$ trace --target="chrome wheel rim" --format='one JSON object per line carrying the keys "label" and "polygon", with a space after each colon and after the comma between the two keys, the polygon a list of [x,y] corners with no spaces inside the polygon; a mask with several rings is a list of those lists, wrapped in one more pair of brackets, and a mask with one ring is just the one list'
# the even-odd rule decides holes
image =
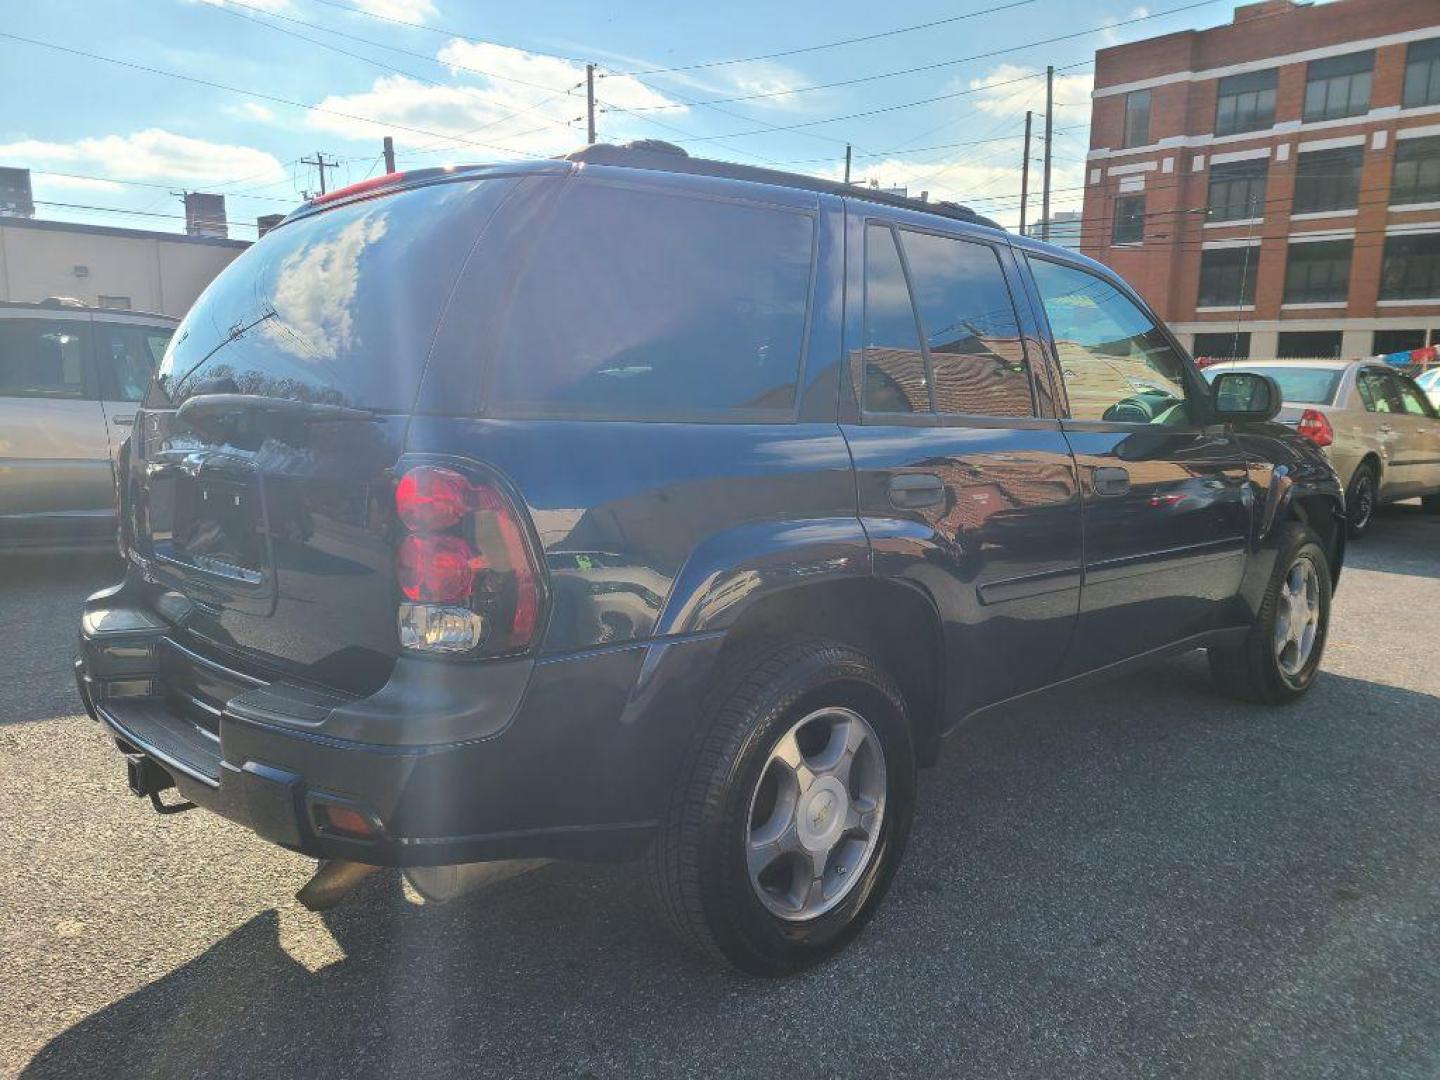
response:
{"label": "chrome wheel rim", "polygon": [[745,851],[749,880],[758,898],[769,911],[787,921],[809,921],[831,910],[851,892],[874,857],[885,810],[886,779],[884,755],[876,732],[861,715],[847,708],[829,707],[814,711],[797,721],[770,751],[750,801]]}
{"label": "chrome wheel rim", "polygon": [[1356,484],[1352,525],[1358,529],[1363,529],[1368,523],[1372,515],[1374,499],[1373,482],[1367,473],[1360,477]]}
{"label": "chrome wheel rim", "polygon": [[1312,561],[1306,556],[1292,564],[1281,584],[1274,624],[1274,647],[1278,666],[1287,677],[1295,678],[1302,672],[1314,652],[1320,629],[1320,590],[1318,574]]}

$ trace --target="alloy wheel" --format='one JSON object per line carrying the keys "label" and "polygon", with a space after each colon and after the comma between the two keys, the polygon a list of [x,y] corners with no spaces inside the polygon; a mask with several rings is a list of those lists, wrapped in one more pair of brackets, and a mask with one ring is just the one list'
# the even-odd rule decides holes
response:
{"label": "alloy wheel", "polygon": [[752,796],[746,838],[746,858],[751,885],[766,908],[785,921],[813,920],[838,905],[862,878],[874,855],[885,810],[886,776],[883,750],[873,727],[858,713],[848,708],[828,707],[811,712],[793,725],[771,750]]}
{"label": "alloy wheel", "polygon": [[1320,631],[1320,585],[1316,568],[1309,557],[1303,556],[1293,563],[1281,584],[1274,624],[1274,648],[1279,667],[1286,676],[1293,679],[1299,676],[1312,656]]}

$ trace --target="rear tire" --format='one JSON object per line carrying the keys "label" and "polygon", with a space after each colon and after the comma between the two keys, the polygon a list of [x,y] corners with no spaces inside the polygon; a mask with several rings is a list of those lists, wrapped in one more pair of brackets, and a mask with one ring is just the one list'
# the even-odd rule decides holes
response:
{"label": "rear tire", "polygon": [[680,939],[707,956],[755,974],[782,975],[801,971],[839,952],[863,929],[884,895],[903,854],[914,812],[916,762],[904,702],[893,682],[869,656],[844,644],[813,640],[790,643],[762,642],[744,648],[726,665],[706,706],[707,720],[677,778],[669,811],[647,856],[650,884],[663,918]]}
{"label": "rear tire", "polygon": [[1359,539],[1365,535],[1371,524],[1378,501],[1379,486],[1378,473],[1373,464],[1366,462],[1358,466],[1346,493],[1346,511],[1349,538]]}
{"label": "rear tire", "polygon": [[1209,668],[1218,687],[1232,696],[1258,704],[1279,705],[1296,701],[1312,686],[1319,669],[1327,636],[1331,599],[1331,577],[1327,555],[1313,531],[1298,522],[1287,523],[1280,537],[1275,565],[1258,615],[1242,645],[1227,648],[1213,647],[1208,649]]}

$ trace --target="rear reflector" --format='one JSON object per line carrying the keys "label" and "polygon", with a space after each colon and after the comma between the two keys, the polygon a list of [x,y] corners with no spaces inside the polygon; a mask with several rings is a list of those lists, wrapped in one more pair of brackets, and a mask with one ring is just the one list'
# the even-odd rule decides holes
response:
{"label": "rear reflector", "polygon": [[379,835],[380,830],[372,818],[359,810],[351,807],[327,803],[317,803],[314,808],[316,823],[323,831],[363,839],[370,839]]}

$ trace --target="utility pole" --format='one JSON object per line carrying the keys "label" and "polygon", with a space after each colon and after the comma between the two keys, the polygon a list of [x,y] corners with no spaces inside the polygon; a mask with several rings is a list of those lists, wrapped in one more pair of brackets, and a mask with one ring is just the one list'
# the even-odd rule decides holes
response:
{"label": "utility pole", "polygon": [[1044,146],[1041,239],[1048,242],[1050,238],[1050,224],[1051,212],[1050,208],[1052,157],[1054,66],[1048,66],[1046,77],[1046,102]]}
{"label": "utility pole", "polygon": [[846,147],[844,177],[845,186],[849,186],[851,179],[852,145],[847,142]]}
{"label": "utility pole", "polygon": [[385,170],[387,174],[396,172],[396,168],[394,142],[392,136],[385,136],[383,140],[383,151]]}
{"label": "utility pole", "polygon": [[312,165],[316,166],[319,173],[319,194],[323,195],[327,192],[325,169],[338,169],[338,162],[333,160],[327,161],[324,154],[318,151],[314,159],[305,158],[301,159],[301,164]]}
{"label": "utility pole", "polygon": [[595,144],[597,140],[595,114],[594,73],[595,66],[592,62],[586,64],[587,118],[587,144]]}
{"label": "utility pole", "polygon": [[1027,109],[1025,116],[1024,147],[1022,161],[1022,180],[1020,204],[1019,231],[1022,236],[1026,235],[1029,171],[1031,155],[1031,140],[1033,112]]}

